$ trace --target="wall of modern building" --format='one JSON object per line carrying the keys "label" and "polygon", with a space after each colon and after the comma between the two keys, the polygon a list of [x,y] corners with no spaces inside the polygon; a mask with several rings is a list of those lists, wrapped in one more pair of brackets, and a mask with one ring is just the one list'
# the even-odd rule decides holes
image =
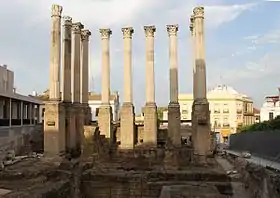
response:
{"label": "wall of modern building", "polygon": [[[253,124],[255,121],[253,110],[253,100],[249,97],[243,94],[239,93],[231,87],[226,85],[218,85],[212,89],[207,92],[207,97],[209,102],[211,115],[210,115],[211,129],[221,135],[221,141],[226,140],[230,134],[237,132],[238,127]],[[182,120],[191,120],[191,116],[193,100],[193,94],[179,94],[179,100]]]}
{"label": "wall of modern building", "polygon": [[[92,116],[92,120],[95,121],[97,121],[98,117],[98,112],[101,105],[101,94],[97,94],[92,92],[92,93],[89,94],[89,105],[91,109]],[[120,93],[116,92],[112,94],[111,93],[110,99],[110,103],[112,110],[113,117],[113,121],[117,121],[119,120],[120,108],[119,94]]]}
{"label": "wall of modern building", "polygon": [[267,96],[266,96],[264,100],[263,104],[260,111],[260,118],[261,122],[270,120],[275,118],[280,115],[280,99],[279,101],[280,94],[277,95]]}

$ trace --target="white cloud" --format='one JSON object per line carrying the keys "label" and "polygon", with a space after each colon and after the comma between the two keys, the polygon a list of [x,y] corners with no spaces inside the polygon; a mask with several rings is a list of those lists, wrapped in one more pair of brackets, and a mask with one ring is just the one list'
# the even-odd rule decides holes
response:
{"label": "white cloud", "polygon": [[[209,5],[210,2],[205,1],[205,21],[206,27],[211,28],[215,28],[225,23],[226,23],[230,22],[234,20],[246,11],[253,9],[258,4],[254,3],[246,4],[226,5]],[[178,18],[182,18],[186,19],[186,15],[188,17],[187,13],[189,13],[189,16],[190,16],[192,12],[192,8],[197,4],[193,1],[186,3],[186,5],[181,7],[177,7],[177,8],[170,11],[170,15],[175,18],[180,19]]]}
{"label": "white cloud", "polygon": [[269,44],[276,44],[280,43],[280,29],[276,29],[278,30],[274,30],[270,31],[263,35],[251,35],[244,38],[246,40],[250,40],[252,44],[258,45]]}
{"label": "white cloud", "polygon": [[160,2],[157,0],[149,1],[151,0],[135,0],[131,1],[123,0],[83,0],[82,2],[77,0],[47,0],[41,1],[27,0],[23,1],[17,0],[17,4],[23,9],[31,10],[27,21],[28,24],[36,25],[49,19],[50,17],[50,10],[52,4],[58,4],[63,6],[63,15],[67,15],[72,16],[74,20],[78,20],[87,25],[91,25],[104,27],[108,27],[113,25],[117,23],[129,24],[143,11],[148,10]]}

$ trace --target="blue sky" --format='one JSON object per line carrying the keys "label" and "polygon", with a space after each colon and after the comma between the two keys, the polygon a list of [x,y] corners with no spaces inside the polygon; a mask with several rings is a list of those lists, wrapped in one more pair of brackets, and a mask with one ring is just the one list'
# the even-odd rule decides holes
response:
{"label": "blue sky", "polygon": [[72,16],[74,21],[81,21],[92,33],[90,47],[91,52],[90,87],[96,92],[100,92],[101,86],[101,53],[99,28],[108,27],[112,29],[113,34],[111,40],[111,90],[120,92],[122,98],[123,76],[123,44],[121,28],[125,26],[132,26],[135,30],[133,37],[133,77],[134,99],[137,110],[145,104],[145,38],[143,25],[155,25],[157,29],[155,37],[155,59],[156,99],[159,106],[167,105],[169,100],[169,77],[168,36],[166,30],[166,24],[179,24],[178,40],[179,64],[179,87],[181,93],[192,92],[191,45],[189,26],[189,17],[194,7],[200,4],[205,6],[205,18],[207,79],[208,89],[218,84],[226,84],[232,86],[238,91],[253,97],[256,106],[260,106],[265,95],[276,94],[279,83],[280,69],[280,2],[233,0],[175,0],[85,0],[46,0],[42,1],[26,0],[11,0],[0,2],[0,21],[2,25],[0,36],[1,43],[0,48],[0,63],[7,64],[9,68],[15,72],[15,85],[18,91],[24,94],[28,94],[35,90],[40,93],[48,88],[49,77],[50,15],[51,4],[56,3],[63,6],[63,14]]}

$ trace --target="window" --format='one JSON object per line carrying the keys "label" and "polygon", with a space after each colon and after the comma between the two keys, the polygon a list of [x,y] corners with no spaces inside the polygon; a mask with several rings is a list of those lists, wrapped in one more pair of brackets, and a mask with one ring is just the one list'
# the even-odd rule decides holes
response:
{"label": "window", "polygon": [[273,112],[269,112],[269,120],[273,120],[274,119],[274,115]]}
{"label": "window", "polygon": [[229,126],[229,122],[228,117],[224,117],[223,120],[223,126]]}
{"label": "window", "polygon": [[228,104],[224,104],[223,107],[223,113],[229,113],[229,111]]}
{"label": "window", "polygon": [[182,114],[188,114],[188,110],[182,110]]}
{"label": "window", "polygon": [[214,113],[220,113],[220,111],[219,104],[214,104]]}

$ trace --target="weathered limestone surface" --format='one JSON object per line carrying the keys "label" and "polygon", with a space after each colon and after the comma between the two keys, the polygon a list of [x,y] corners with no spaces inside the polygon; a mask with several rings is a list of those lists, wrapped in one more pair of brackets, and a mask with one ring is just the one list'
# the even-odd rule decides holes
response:
{"label": "weathered limestone surface", "polygon": [[206,92],[206,66],[205,61],[204,26],[204,7],[196,7],[193,11],[193,15],[190,20],[193,21],[191,28],[193,30],[195,46],[195,58],[194,81],[195,85],[194,86],[196,97],[194,100],[192,108],[192,125],[194,128],[193,140],[194,150],[195,157],[198,162],[203,163],[207,163],[206,157],[210,152],[211,147],[210,126],[210,118],[209,103],[207,99]]}
{"label": "weathered limestone surface", "polygon": [[158,128],[157,121],[157,107],[155,103],[147,103],[144,109],[144,134],[143,141],[146,146],[153,146],[151,147],[157,146],[157,132]]}
{"label": "weathered limestone surface", "polygon": [[66,140],[66,150],[71,153],[73,151],[76,149],[76,111],[72,104],[73,103],[64,103],[65,109],[66,118],[65,121]]}
{"label": "weathered limestone surface", "polygon": [[128,27],[126,28],[122,28],[124,43],[124,102],[121,111],[121,143],[120,148],[125,149],[132,149],[134,148],[135,140],[135,129],[134,125],[135,117],[133,102],[132,95],[132,35],[134,31],[132,27]]}
{"label": "weathered limestone surface", "polygon": [[111,124],[112,120],[112,109],[110,106],[109,100],[110,94],[110,50],[109,43],[112,32],[110,29],[100,29],[101,38],[102,46],[102,99],[102,103],[99,109],[98,120],[99,127],[100,131],[101,134],[105,135],[108,139],[112,138],[112,128]]}
{"label": "weathered limestone surface", "polygon": [[79,22],[72,24],[72,42],[73,40],[72,49],[72,59],[71,64],[72,84],[72,102],[75,103],[80,103],[80,98],[81,82],[80,84],[81,78],[81,56],[80,58],[81,52],[80,54],[81,48],[81,28],[82,30],[84,26]]}
{"label": "weathered limestone surface", "polygon": [[64,19],[64,23],[63,27],[64,33],[63,31],[62,57],[63,55],[62,62],[63,71],[62,78],[62,85],[63,83],[62,90],[62,101],[65,102],[72,102],[71,99],[71,43],[72,33],[71,35],[72,29],[72,18],[68,16],[65,16]]}
{"label": "weathered limestone surface", "polygon": [[56,101],[50,101],[45,104],[44,130],[44,151],[46,155],[55,155],[53,156],[59,155],[64,153],[66,149],[66,145],[65,118],[65,107],[63,103]]}
{"label": "weathered limestone surface", "polygon": [[170,69],[170,101],[168,107],[168,136],[174,146],[181,146],[181,136],[180,132],[181,126],[180,106],[178,102],[178,70],[177,49],[177,37],[178,25],[167,25],[167,30],[169,38],[169,47]]}
{"label": "weathered limestone surface", "polygon": [[85,117],[85,124],[89,124],[89,123],[91,119],[91,110],[88,104],[88,100],[89,84],[88,74],[89,70],[89,37],[91,36],[91,32],[88,30],[82,30],[81,33],[81,39],[82,43],[81,48],[81,58],[82,56],[81,63],[81,102],[83,105]]}
{"label": "weathered limestone surface", "polygon": [[111,106],[107,105],[102,105],[101,107],[100,105],[98,116],[98,124],[101,135],[105,135],[107,137],[105,138],[111,139],[112,137],[112,110]]}
{"label": "weathered limestone surface", "polygon": [[61,47],[61,19],[62,7],[54,4],[52,7],[52,22],[51,37],[50,58],[50,82],[49,96],[50,100],[60,100],[60,71],[61,51],[60,53]]}
{"label": "weathered limestone surface", "polygon": [[157,144],[157,107],[155,101],[155,89],[154,68],[154,35],[156,30],[155,26],[144,26],[144,28],[146,39],[146,102],[144,110],[144,144],[146,144],[152,146],[156,146]]}

